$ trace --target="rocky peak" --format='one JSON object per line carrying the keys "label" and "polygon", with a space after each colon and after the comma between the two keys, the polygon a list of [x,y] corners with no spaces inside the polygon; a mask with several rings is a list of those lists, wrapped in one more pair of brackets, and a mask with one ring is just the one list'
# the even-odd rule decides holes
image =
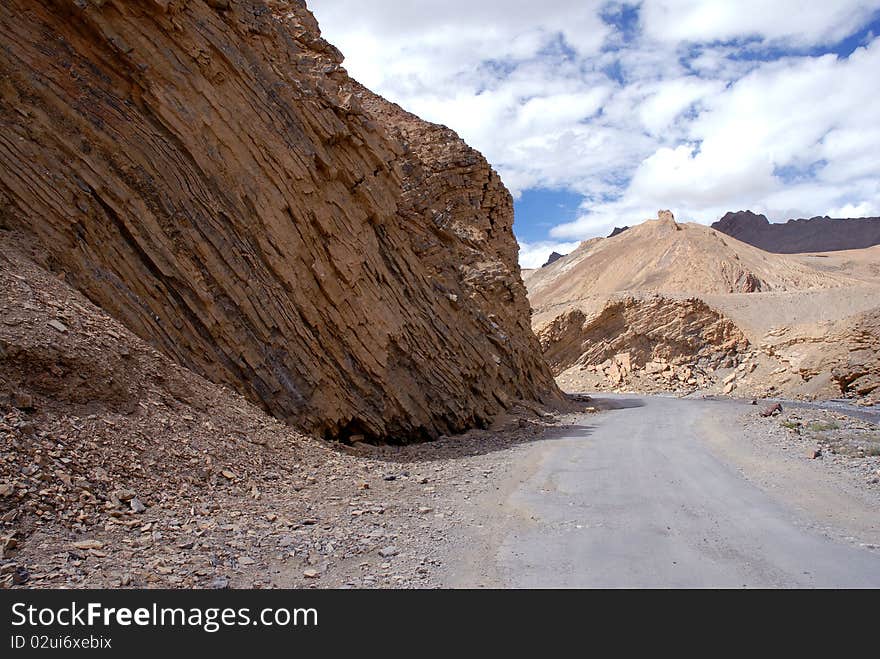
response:
{"label": "rocky peak", "polygon": [[679,231],[682,229],[675,220],[674,216],[672,212],[668,210],[658,210],[658,220],[662,225],[666,225],[672,227],[675,231]]}
{"label": "rocky peak", "polygon": [[554,251],[549,255],[548,260],[540,267],[546,267],[554,263],[565,256],[555,251]]}

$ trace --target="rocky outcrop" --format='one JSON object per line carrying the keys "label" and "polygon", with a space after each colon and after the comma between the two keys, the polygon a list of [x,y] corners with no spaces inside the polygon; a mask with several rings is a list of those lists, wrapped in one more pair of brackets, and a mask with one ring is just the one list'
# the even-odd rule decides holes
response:
{"label": "rocky outcrop", "polygon": [[880,308],[860,313],[833,323],[806,329],[782,327],[767,334],[761,347],[764,352],[786,367],[788,371],[796,375],[799,381],[816,383],[827,387],[827,395],[837,397],[848,397],[880,402]]}
{"label": "rocky outcrop", "polygon": [[618,386],[640,371],[645,375],[669,382],[704,385],[714,378],[714,370],[735,366],[738,362],[738,355],[748,348],[749,342],[739,329],[728,319],[698,299],[683,300],[655,296],[645,299],[630,297],[610,301],[599,313],[589,316],[577,309],[563,313],[538,333],[541,347],[555,374],[560,374],[573,367],[601,374],[611,386]]}
{"label": "rocky outcrop", "polygon": [[626,225],[622,227],[615,227],[609,235],[608,238],[612,238],[630,229],[630,226]]}
{"label": "rocky outcrop", "polygon": [[510,196],[486,160],[444,127],[430,125],[369,93],[346,76],[340,53],[322,39],[315,20],[301,1],[65,0],[38,2],[11,0],[0,7],[0,166],[0,228],[28,239],[42,262],[139,335],[183,365],[214,381],[230,385],[278,417],[328,437],[364,436],[399,441],[431,437],[483,424],[518,398],[554,402],[560,397],[528,326],[528,307],[517,264]]}
{"label": "rocky outcrop", "polygon": [[565,256],[565,255],[559,253],[554,250],[549,256],[547,260],[541,267],[546,267],[554,263]]}
{"label": "rocky outcrop", "polygon": [[816,217],[809,219],[792,219],[785,223],[770,223],[766,216],[746,211],[728,213],[712,225],[713,229],[769,252],[786,253],[821,252],[858,249],[880,244],[880,218],[834,219],[827,217]]}
{"label": "rocky outcrop", "polygon": [[658,220],[661,225],[666,225],[671,227],[676,231],[680,231],[681,229],[680,225],[675,221],[674,214],[669,210],[658,210]]}
{"label": "rocky outcrop", "polygon": [[847,333],[844,337],[849,348],[847,354],[831,370],[832,378],[839,388],[842,395],[848,395],[858,397],[871,395],[872,400],[880,401],[880,342],[880,313],[875,313],[871,316],[863,317],[856,323],[852,333]]}

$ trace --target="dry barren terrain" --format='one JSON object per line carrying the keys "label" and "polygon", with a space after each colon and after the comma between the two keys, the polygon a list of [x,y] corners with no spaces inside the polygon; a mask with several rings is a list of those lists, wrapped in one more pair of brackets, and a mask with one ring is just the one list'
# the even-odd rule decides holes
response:
{"label": "dry barren terrain", "polygon": [[880,382],[880,277],[878,248],[811,254],[770,254],[700,224],[678,224],[667,210],[657,220],[647,221],[615,236],[588,240],[566,257],[525,275],[533,310],[533,326],[561,386],[570,391],[662,391],[723,393],[744,397],[786,396],[809,399],[849,398],[864,404],[873,404]]}

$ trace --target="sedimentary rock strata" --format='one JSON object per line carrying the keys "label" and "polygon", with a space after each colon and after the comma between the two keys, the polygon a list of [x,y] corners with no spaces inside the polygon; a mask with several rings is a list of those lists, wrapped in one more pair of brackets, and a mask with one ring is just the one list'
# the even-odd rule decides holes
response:
{"label": "sedimentary rock strata", "polygon": [[340,52],[323,40],[311,12],[300,1],[72,0],[9,0],[0,9],[0,229],[25,238],[39,259],[105,310],[181,364],[219,383],[230,385],[277,416],[328,437],[427,438],[485,423],[516,399],[555,401],[559,395],[528,325],[527,304],[517,265],[510,196],[485,160],[445,128],[429,125],[367,92],[346,75]]}
{"label": "sedimentary rock strata", "polygon": [[728,319],[698,299],[678,300],[655,296],[645,299],[629,297],[611,301],[597,314],[588,315],[577,309],[563,313],[539,332],[541,347],[555,374],[560,374],[572,367],[602,375],[611,387],[620,386],[639,373],[670,385],[679,384],[705,385],[713,379],[715,370],[736,365],[740,355],[748,348],[749,342],[740,330]]}

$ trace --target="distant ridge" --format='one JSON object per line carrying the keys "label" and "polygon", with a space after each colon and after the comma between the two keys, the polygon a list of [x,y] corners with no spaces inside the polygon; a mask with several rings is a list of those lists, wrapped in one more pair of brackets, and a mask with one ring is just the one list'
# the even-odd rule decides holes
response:
{"label": "distant ridge", "polygon": [[728,213],[712,225],[713,229],[766,251],[777,253],[795,253],[835,251],[865,248],[880,244],[880,218],[834,219],[827,217],[791,220],[785,223],[771,223],[764,214],[756,214],[748,210]]}
{"label": "distant ridge", "polygon": [[555,251],[554,251],[549,255],[548,260],[540,267],[546,267],[554,263],[565,256]]}

